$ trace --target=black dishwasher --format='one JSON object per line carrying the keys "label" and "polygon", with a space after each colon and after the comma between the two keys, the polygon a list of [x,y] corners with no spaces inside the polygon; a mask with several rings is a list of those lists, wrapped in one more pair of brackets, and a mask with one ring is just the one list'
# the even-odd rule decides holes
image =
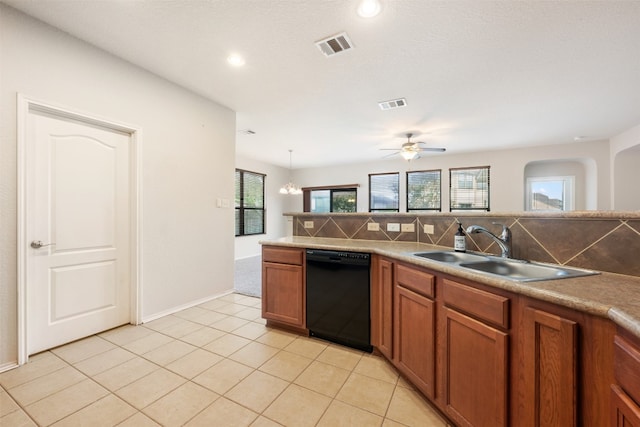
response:
{"label": "black dishwasher", "polygon": [[372,348],[370,338],[370,254],[363,253],[306,249],[306,316],[307,326],[310,335],[351,347],[370,352]]}

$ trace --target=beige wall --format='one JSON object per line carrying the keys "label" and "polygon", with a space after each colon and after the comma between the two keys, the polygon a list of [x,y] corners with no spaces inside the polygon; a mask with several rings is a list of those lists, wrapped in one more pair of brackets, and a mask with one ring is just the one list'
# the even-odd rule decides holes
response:
{"label": "beige wall", "polygon": [[638,185],[638,166],[640,163],[640,124],[615,137],[611,141],[612,184],[613,190],[611,196],[611,202],[613,209],[620,210],[640,210],[640,188]]}
{"label": "beige wall", "polygon": [[[448,185],[448,169],[460,167],[490,166],[491,193],[490,206],[492,212],[513,211],[523,211],[525,186],[524,170],[527,164],[534,161],[554,161],[579,162],[588,165],[585,169],[585,204],[590,209],[606,210],[610,208],[609,183],[610,179],[609,146],[608,141],[596,141],[527,148],[457,154],[427,155],[416,161],[407,162],[398,158],[383,161],[298,170],[294,172],[294,183],[304,187],[347,184],[359,184],[358,195],[358,212],[368,212],[368,173],[400,172],[400,212],[406,211],[405,171],[412,170],[442,169],[442,201],[443,211],[448,211],[449,202]],[[302,211],[302,199],[290,211]]]}
{"label": "beige wall", "polygon": [[18,93],[46,102],[114,121],[133,125],[142,129],[142,256],[143,318],[150,318],[231,290],[233,285],[233,204],[228,208],[216,208],[216,198],[234,199],[235,113],[35,20],[0,3],[0,184],[0,370],[17,361],[17,328],[16,313],[17,260],[16,251],[17,233],[16,98]]}

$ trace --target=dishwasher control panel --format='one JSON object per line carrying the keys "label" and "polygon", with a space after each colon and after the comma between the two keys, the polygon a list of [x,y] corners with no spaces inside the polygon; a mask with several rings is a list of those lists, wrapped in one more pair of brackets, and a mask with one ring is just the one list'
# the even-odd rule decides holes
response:
{"label": "dishwasher control panel", "polygon": [[370,253],[364,253],[341,251],[318,250],[312,249],[307,249],[306,252],[307,261],[335,262],[336,263],[356,263],[360,265],[370,263]]}

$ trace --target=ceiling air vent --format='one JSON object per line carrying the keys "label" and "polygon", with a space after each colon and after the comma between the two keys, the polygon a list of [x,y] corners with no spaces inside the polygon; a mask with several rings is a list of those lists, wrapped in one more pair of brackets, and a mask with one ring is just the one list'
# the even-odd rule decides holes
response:
{"label": "ceiling air vent", "polygon": [[315,43],[324,55],[328,57],[345,51],[354,48],[346,33],[340,33],[342,34],[335,35]]}
{"label": "ceiling air vent", "polygon": [[381,109],[382,110],[386,110],[404,107],[407,105],[406,100],[407,99],[401,98],[397,99],[387,101],[379,102],[378,104]]}

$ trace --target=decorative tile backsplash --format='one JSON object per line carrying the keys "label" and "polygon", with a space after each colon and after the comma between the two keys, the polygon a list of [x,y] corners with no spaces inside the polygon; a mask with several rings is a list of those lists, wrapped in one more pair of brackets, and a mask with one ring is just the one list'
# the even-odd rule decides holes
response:
{"label": "decorative tile backsplash", "polygon": [[[640,214],[625,214],[586,212],[554,215],[527,215],[523,214],[503,215],[484,214],[479,216],[446,214],[395,214],[287,214],[293,216],[293,235],[298,236],[370,240],[420,242],[452,247],[459,220],[465,228],[476,223],[499,235],[502,227],[493,223],[507,224],[512,232],[512,257],[636,276],[640,276]],[[467,250],[500,254],[500,249],[491,238],[481,233],[467,236]],[[387,231],[388,223],[401,224],[413,224],[414,231]],[[378,223],[379,231],[368,231],[369,223]],[[434,229],[432,234],[424,233],[425,225]]]}

